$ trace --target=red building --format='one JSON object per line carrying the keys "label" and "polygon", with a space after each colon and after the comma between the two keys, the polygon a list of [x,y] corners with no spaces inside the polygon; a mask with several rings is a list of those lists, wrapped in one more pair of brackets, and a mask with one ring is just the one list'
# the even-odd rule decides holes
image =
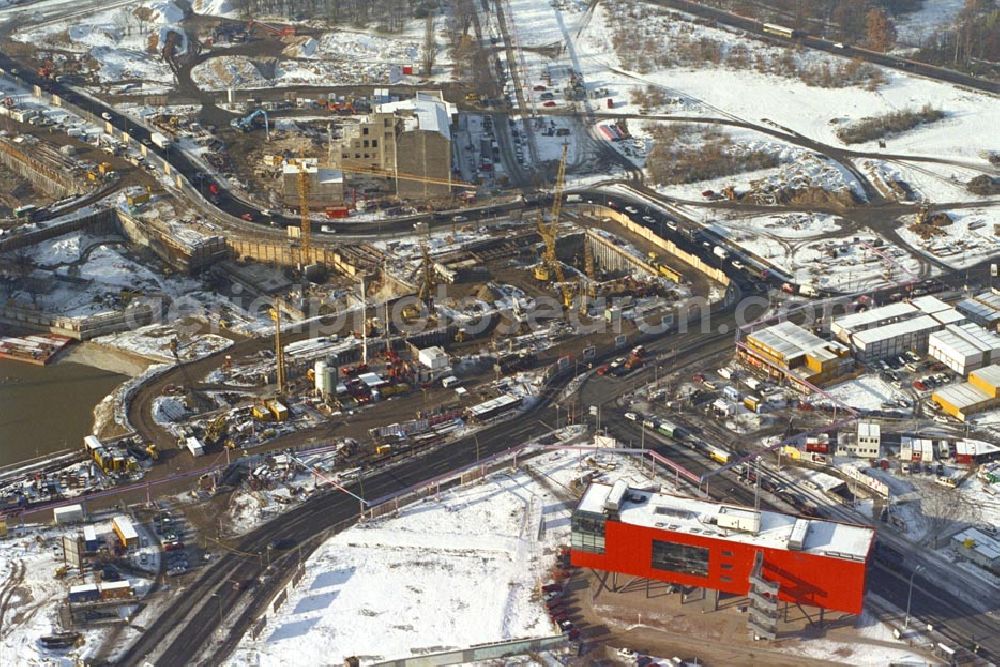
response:
{"label": "red building", "polygon": [[761,578],[779,585],[778,599],[855,614],[862,612],[867,562],[874,539],[872,528],[719,504],[697,499],[628,489],[621,480],[614,485],[591,484],[572,516],[571,563],[576,566],[709,589],[742,596],[749,594],[749,579],[757,552],[762,554]]}

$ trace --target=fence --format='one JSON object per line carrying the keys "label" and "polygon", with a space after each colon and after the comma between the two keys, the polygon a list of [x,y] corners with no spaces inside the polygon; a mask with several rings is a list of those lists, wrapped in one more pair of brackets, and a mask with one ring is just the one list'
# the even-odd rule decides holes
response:
{"label": "fence", "polygon": [[456,664],[468,664],[479,661],[495,660],[522,655],[567,645],[568,641],[566,635],[554,635],[546,637],[531,639],[517,639],[479,645],[445,652],[392,660],[374,663],[373,667],[432,667]]}

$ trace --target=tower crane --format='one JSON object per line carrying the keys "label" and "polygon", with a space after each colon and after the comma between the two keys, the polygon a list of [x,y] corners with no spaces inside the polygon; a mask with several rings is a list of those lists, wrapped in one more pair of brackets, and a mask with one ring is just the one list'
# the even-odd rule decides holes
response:
{"label": "tower crane", "polygon": [[280,298],[276,298],[270,312],[272,318],[275,322],[275,344],[277,393],[282,397],[286,392],[286,378],[283,348],[281,337],[281,308],[282,302]]}
{"label": "tower crane", "polygon": [[553,203],[550,222],[546,224],[543,214],[539,213],[538,224],[538,231],[545,244],[545,249],[543,255],[543,264],[535,269],[535,277],[540,280],[547,281],[551,280],[554,275],[562,295],[564,309],[569,309],[572,304],[572,290],[566,281],[562,266],[556,255],[556,236],[562,204],[566,165],[568,152],[568,144],[564,144],[562,153],[558,168],[553,196]]}
{"label": "tower crane", "polygon": [[298,166],[297,185],[299,198],[300,218],[300,260],[303,270],[311,259],[311,222],[309,206],[309,199],[310,185],[309,176],[304,165],[304,161],[300,159]]}

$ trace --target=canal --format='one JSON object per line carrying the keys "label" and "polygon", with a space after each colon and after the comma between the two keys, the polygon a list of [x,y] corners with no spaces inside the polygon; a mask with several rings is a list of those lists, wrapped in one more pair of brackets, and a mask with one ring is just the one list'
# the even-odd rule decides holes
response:
{"label": "canal", "polygon": [[92,432],[94,407],[118,385],[127,380],[128,376],[69,361],[60,361],[44,368],[21,362],[0,359],[0,465],[6,465],[67,448],[82,447],[82,437]]}

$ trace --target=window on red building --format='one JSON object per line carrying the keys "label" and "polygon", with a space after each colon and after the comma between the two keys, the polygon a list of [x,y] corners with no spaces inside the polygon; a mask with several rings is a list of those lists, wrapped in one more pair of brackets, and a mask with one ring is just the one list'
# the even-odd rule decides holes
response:
{"label": "window on red building", "polygon": [[704,577],[708,576],[708,569],[709,549],[679,543],[657,540],[653,540],[652,567],[656,569],[694,575]]}
{"label": "window on red building", "polygon": [[571,521],[571,548],[596,553],[605,553],[605,519],[602,515],[598,515],[588,512],[578,512],[573,513]]}

